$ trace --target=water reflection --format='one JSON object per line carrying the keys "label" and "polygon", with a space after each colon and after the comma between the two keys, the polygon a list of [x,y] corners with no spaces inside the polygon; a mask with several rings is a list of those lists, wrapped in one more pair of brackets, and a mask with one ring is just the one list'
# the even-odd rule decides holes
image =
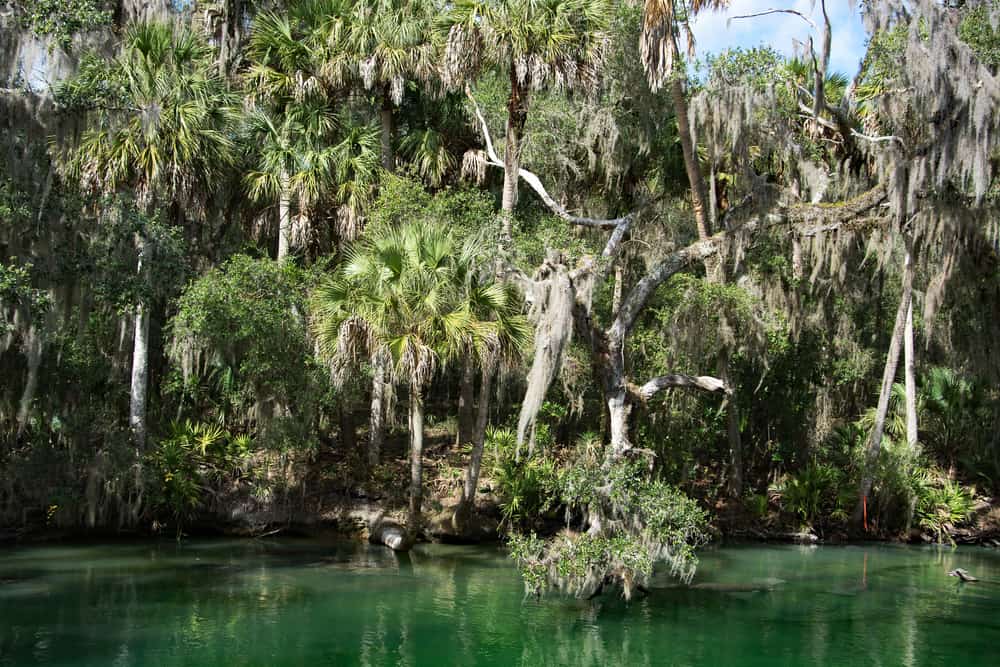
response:
{"label": "water reflection", "polygon": [[[995,551],[866,547],[749,547],[708,550],[692,587],[656,578],[650,595],[628,603],[610,596],[591,601],[525,598],[519,578],[501,552],[489,549],[425,545],[407,557],[366,545],[276,541],[35,548],[0,553],[0,665],[373,665],[880,665],[995,665],[994,647],[1000,642],[1000,571],[1000,558]],[[961,566],[981,577],[982,584],[961,584],[944,573]]]}

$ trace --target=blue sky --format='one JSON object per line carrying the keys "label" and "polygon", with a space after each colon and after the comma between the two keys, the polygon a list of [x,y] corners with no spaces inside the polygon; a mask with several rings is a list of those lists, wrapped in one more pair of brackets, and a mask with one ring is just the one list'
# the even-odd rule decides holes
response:
{"label": "blue sky", "polygon": [[[795,55],[795,40],[806,43],[811,33],[818,44],[818,36],[810,25],[800,17],[784,13],[730,21],[729,17],[757,13],[772,9],[793,9],[811,18],[814,23],[820,25],[822,14],[818,3],[806,0],[732,0],[728,9],[721,12],[706,12],[699,16],[693,24],[698,58],[735,46],[750,47],[765,44],[786,55]],[[854,0],[826,0],[832,28],[830,71],[840,71],[850,78],[854,76],[863,53],[867,34],[864,29],[860,12]]]}

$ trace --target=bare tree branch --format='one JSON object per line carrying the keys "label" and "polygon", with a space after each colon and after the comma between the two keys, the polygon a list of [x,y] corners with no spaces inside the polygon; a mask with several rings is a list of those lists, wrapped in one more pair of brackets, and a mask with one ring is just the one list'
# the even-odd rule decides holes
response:
{"label": "bare tree branch", "polygon": [[778,9],[772,8],[764,11],[752,14],[735,16],[729,18],[726,26],[734,20],[755,18],[778,13],[785,13],[797,16],[810,25],[813,29],[817,29],[816,24],[804,14],[798,11],[790,9]]}
{"label": "bare tree branch", "polygon": [[639,388],[638,392],[643,401],[648,400],[664,389],[676,387],[698,389],[710,392],[723,392],[730,395],[733,391],[723,380],[710,376],[693,376],[682,374],[669,374],[651,379]]}
{"label": "bare tree branch", "polygon": [[[561,218],[572,224],[597,228],[618,230],[622,225],[630,225],[635,216],[634,212],[622,217],[614,219],[599,219],[577,216],[571,214],[550,196],[538,176],[523,168],[519,168],[519,175],[536,193],[550,210]],[[504,168],[504,163],[499,157],[494,147],[486,121],[469,87],[466,87],[466,94],[472,103],[485,140],[487,157],[486,163],[491,166]],[[616,246],[625,232],[621,232],[614,245]],[[607,247],[604,256],[610,256]]]}

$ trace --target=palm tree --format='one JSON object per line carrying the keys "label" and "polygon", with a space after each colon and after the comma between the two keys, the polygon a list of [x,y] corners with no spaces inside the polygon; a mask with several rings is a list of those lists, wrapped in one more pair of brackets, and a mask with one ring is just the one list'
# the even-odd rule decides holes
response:
{"label": "palm tree", "polygon": [[[716,10],[728,6],[728,0],[645,0],[640,48],[641,56],[650,87],[654,92],[669,84],[691,197],[692,210],[698,235],[701,240],[706,240],[713,232],[708,211],[709,199],[697,151],[696,138],[691,129],[684,77],[677,67],[680,60],[679,34],[682,29],[690,36],[691,30],[687,23],[690,17],[704,10]],[[727,434],[730,449],[731,467],[729,490],[733,498],[742,495],[743,477],[742,449],[738,410],[734,395],[726,400]],[[724,347],[717,362],[722,381],[729,383],[730,350]],[[722,263],[713,259],[714,265],[705,265],[711,281],[725,281]]]}
{"label": "palm tree", "polygon": [[690,29],[687,25],[688,18],[704,10],[716,10],[728,5],[728,0],[690,0],[686,3],[682,0],[645,0],[640,50],[643,63],[651,89],[655,92],[668,83],[676,115],[679,135],[686,170],[691,190],[692,206],[699,237],[705,240],[712,232],[707,210],[708,197],[697,154],[695,139],[690,129],[689,113],[683,77],[675,70],[680,57],[678,34],[683,27],[690,36]]}
{"label": "palm tree", "polygon": [[[472,450],[465,477],[461,499],[455,514],[455,524],[460,531],[464,528],[463,524],[473,507],[478,484],[485,441],[493,379],[501,369],[514,367],[522,361],[524,350],[528,349],[531,338],[530,326],[522,313],[522,298],[511,282],[498,282],[473,270],[467,272],[469,284],[468,288],[470,308],[478,320],[492,323],[492,329],[478,348],[469,350],[465,357],[478,361],[481,376],[479,398],[472,434]],[[485,258],[474,258],[481,264]]]}
{"label": "palm tree", "polygon": [[330,189],[335,172],[334,161],[335,153],[328,144],[336,123],[333,115],[325,104],[307,101],[300,104],[288,103],[280,115],[272,115],[259,109],[248,117],[248,126],[250,139],[247,143],[255,152],[254,168],[243,177],[250,195],[255,200],[277,200],[279,205],[278,262],[287,258],[292,243],[293,229],[290,207],[294,198],[300,217],[305,217],[321,195]]}
{"label": "palm tree", "polygon": [[437,76],[437,49],[433,41],[432,22],[437,10],[435,4],[427,0],[376,0],[356,2],[342,34],[340,22],[332,23],[331,44],[357,62],[357,75],[366,90],[375,90],[379,101],[380,133],[382,167],[388,171],[393,170],[395,161],[392,144],[395,131],[394,109],[401,104],[407,79],[417,81],[430,86]]}
{"label": "palm tree", "polygon": [[[127,30],[120,54],[109,63],[90,69],[65,84],[68,91],[94,99],[93,108],[79,146],[70,152],[67,162],[68,171],[87,188],[109,193],[129,189],[148,214],[166,206],[190,201],[196,194],[210,192],[221,169],[234,161],[232,133],[236,118],[234,98],[216,69],[212,48],[188,30],[168,24],[140,23]],[[136,303],[130,398],[130,423],[137,446],[141,449],[145,444],[149,322],[148,303]],[[147,274],[152,251],[142,230],[136,234],[138,273],[142,281]]]}
{"label": "palm tree", "polygon": [[342,373],[362,357],[372,361],[385,360],[390,382],[408,386],[411,469],[408,523],[405,537],[387,542],[390,547],[403,550],[413,544],[419,529],[422,498],[422,470],[424,391],[440,366],[468,349],[485,349],[487,339],[498,334],[495,324],[478,320],[470,302],[466,273],[476,257],[482,256],[482,244],[471,242],[460,246],[444,225],[415,222],[396,228],[377,228],[349,251],[343,267],[313,293],[311,326],[320,351]]}
{"label": "palm tree", "polygon": [[483,66],[495,66],[507,71],[510,81],[504,162],[505,176],[502,200],[504,237],[511,238],[511,216],[517,201],[521,143],[527,116],[531,91],[552,87],[566,89],[593,88],[602,65],[609,38],[608,30],[614,5],[608,0],[457,0],[444,15],[440,25],[448,32],[443,71],[444,82],[451,87],[460,86],[477,75]]}
{"label": "palm tree", "polygon": [[254,168],[244,177],[248,192],[253,199],[277,201],[279,214],[277,259],[282,262],[289,254],[292,233],[291,200],[296,197],[300,216],[314,203],[329,182],[332,172],[330,165],[331,154],[324,150],[334,126],[334,118],[329,106],[322,80],[317,74],[317,51],[321,46],[323,17],[316,1],[295,4],[287,13],[263,13],[255,22],[248,49],[250,64],[246,76],[251,103],[256,106],[259,99],[266,104],[265,110],[258,109],[248,118],[249,139],[247,143],[254,151]]}

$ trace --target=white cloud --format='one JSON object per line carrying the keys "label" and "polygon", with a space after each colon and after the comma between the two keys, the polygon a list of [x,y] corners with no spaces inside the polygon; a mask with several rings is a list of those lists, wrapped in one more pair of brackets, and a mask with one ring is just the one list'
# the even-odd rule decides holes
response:
{"label": "white cloud", "polygon": [[[730,17],[760,13],[772,9],[791,9],[799,12],[818,25],[822,15],[818,4],[810,0],[798,0],[783,2],[779,0],[734,0],[726,10],[719,12],[706,12],[698,16],[692,25],[699,57],[736,46],[751,47],[765,44],[788,56],[795,55],[796,43],[806,43],[811,35],[817,41],[819,35],[808,22],[793,14],[780,13],[730,21]],[[828,0],[827,9],[830,16],[832,37],[830,69],[853,76],[863,55],[867,35],[862,24],[860,12],[853,0]]]}

